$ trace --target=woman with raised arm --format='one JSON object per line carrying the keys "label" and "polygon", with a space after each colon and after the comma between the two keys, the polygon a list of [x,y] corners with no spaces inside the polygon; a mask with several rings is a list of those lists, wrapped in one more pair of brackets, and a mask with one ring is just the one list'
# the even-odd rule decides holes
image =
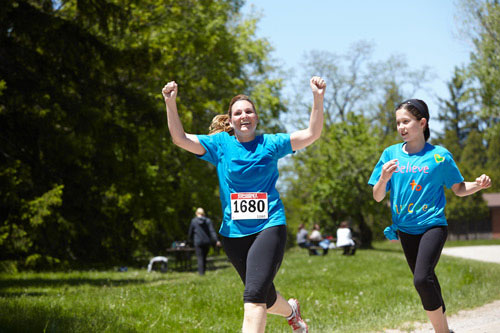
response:
{"label": "woman with raised arm", "polygon": [[399,238],[409,266],[414,276],[414,285],[421,299],[422,304],[434,328],[437,333],[446,333],[450,332],[445,314],[446,307],[442,296],[440,285],[434,271],[447,237],[447,222],[445,216],[445,203],[444,186],[450,188],[458,196],[466,196],[491,186],[491,179],[486,175],[482,175],[472,182],[465,182],[449,151],[442,147],[432,145],[426,142],[430,135],[428,107],[423,100],[410,99],[397,106],[395,113],[398,133],[405,142],[386,147],[375,168],[368,183],[373,186],[373,197],[378,202],[383,200],[387,191],[391,192],[390,198],[393,224],[385,229],[384,233],[388,239],[394,240]]}
{"label": "woman with raised arm", "polygon": [[219,180],[223,219],[220,231],[223,247],[228,257],[240,276],[245,286],[243,298],[244,306],[243,332],[264,332],[268,313],[279,315],[287,319],[294,332],[307,332],[308,328],[300,313],[299,302],[292,298],[287,301],[276,291],[273,281],[283,259],[287,234],[284,207],[275,186],[278,178],[278,159],[310,145],[320,137],[323,125],[323,101],[326,84],[320,77],[314,77],[309,81],[314,100],[308,128],[288,134],[272,134],[256,135],[256,129],[259,119],[253,102],[246,95],[238,95],[231,100],[227,114],[216,116],[212,122],[209,135],[195,135],[185,133],[177,112],[176,99],[178,90],[176,82],[169,82],[162,90],[167,110],[168,125],[174,144],[215,165]]}

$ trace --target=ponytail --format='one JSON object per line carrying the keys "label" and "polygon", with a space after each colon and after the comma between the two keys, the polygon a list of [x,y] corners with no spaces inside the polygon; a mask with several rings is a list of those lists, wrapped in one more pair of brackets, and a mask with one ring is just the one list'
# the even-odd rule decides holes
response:
{"label": "ponytail", "polygon": [[216,115],[212,120],[211,124],[209,128],[209,135],[210,135],[222,132],[227,132],[231,135],[235,135],[234,134],[233,128],[229,125],[229,117],[226,113],[222,115]]}
{"label": "ponytail", "polygon": [[430,131],[428,123],[428,121],[424,130],[424,136],[426,142],[429,139],[430,135]]}

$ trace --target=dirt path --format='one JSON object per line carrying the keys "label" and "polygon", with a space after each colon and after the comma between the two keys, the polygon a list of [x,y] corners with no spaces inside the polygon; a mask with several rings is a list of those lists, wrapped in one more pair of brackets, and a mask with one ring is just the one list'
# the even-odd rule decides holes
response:
{"label": "dirt path", "polygon": [[[448,318],[449,326],[456,333],[496,333],[500,332],[500,300],[498,300],[493,302],[471,310],[462,310]],[[434,332],[430,323],[417,323],[406,323],[401,330],[392,329],[383,331],[386,333],[400,333],[404,332],[421,333],[427,333]]]}
{"label": "dirt path", "polygon": [[[477,308],[469,310],[462,310],[448,318],[449,326],[456,333],[496,333],[500,332],[500,300],[498,300]],[[442,254],[489,262],[500,263],[500,246],[496,245],[490,246],[481,246],[461,247],[445,248]],[[399,330],[391,329],[383,331],[386,333],[400,333],[404,332],[421,333],[428,333],[433,332],[432,325],[428,322],[424,323],[416,322],[406,324]]]}

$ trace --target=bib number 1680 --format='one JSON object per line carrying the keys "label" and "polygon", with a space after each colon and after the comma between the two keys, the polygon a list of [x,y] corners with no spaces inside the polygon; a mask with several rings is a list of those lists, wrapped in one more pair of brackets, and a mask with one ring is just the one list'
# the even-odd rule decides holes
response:
{"label": "bib number 1680", "polygon": [[233,220],[248,219],[268,219],[268,202],[267,193],[231,193],[231,217]]}

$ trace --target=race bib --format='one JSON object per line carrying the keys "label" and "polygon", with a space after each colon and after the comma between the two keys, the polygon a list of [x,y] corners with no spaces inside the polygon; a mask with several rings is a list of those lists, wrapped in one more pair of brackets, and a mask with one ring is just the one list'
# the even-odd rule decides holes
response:
{"label": "race bib", "polygon": [[268,219],[268,198],[267,193],[231,193],[231,220],[252,219]]}

